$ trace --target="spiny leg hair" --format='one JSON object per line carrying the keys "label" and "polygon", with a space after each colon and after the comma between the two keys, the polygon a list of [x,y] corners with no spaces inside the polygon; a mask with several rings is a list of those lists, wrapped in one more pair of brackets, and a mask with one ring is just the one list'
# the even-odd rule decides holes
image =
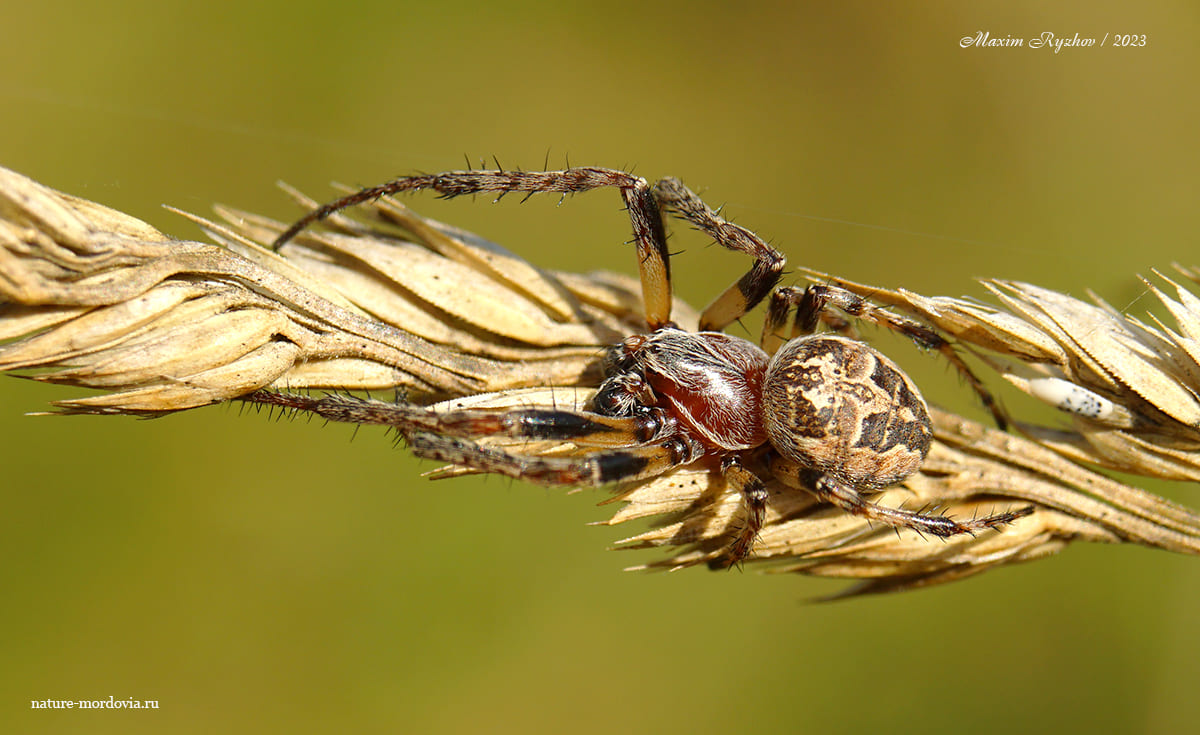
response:
{"label": "spiny leg hair", "polygon": [[[693,462],[704,452],[702,446],[678,434],[674,422],[666,418],[665,412],[653,410],[631,417],[608,417],[595,414],[551,409],[455,410],[439,412],[411,404],[386,402],[343,395],[312,396],[258,390],[242,399],[248,402],[311,413],[331,421],[389,426],[402,435],[415,455],[551,486],[574,485],[595,486],[659,475],[676,466]],[[481,445],[471,439],[489,436],[570,441],[578,445],[602,448],[579,457],[539,457]]]}
{"label": "spiny leg hair", "polygon": [[693,192],[675,178],[664,178],[654,186],[654,193],[660,204],[669,212],[691,223],[722,246],[752,256],[755,260],[750,270],[709,304],[702,313],[699,325],[700,331],[719,331],[743,316],[765,298],[778,283],[786,263],[784,256],[748,229],[729,222],[709,207]]}
{"label": "spiny leg hair", "polygon": [[766,486],[761,479],[743,467],[737,457],[731,456],[723,461],[721,468],[723,476],[728,486],[739,493],[745,517],[737,535],[720,556],[709,561],[710,568],[721,569],[735,566],[748,556],[765,522],[765,514],[769,495]]}
{"label": "spiny leg hair", "polygon": [[943,538],[964,534],[974,536],[975,532],[1002,527],[1033,513],[1034,508],[1030,506],[988,516],[958,521],[947,516],[930,514],[887,507],[868,501],[851,485],[815,471],[800,474],[806,480],[805,484],[819,499],[852,514],[896,528],[901,527]]}
{"label": "spiny leg hair", "polygon": [[670,437],[657,444],[651,444],[622,449],[604,449],[573,457],[546,457],[522,454],[480,444],[467,439],[422,431],[413,434],[408,438],[410,449],[418,457],[437,460],[483,472],[503,475],[547,486],[597,486],[661,475],[674,467],[693,462],[703,449],[681,437]]}
{"label": "spiny leg hair", "polygon": [[403,402],[394,403],[337,394],[317,396],[269,391],[258,391],[243,397],[243,401],[311,413],[330,421],[389,426],[406,438],[417,431],[433,432],[468,438],[489,436],[570,441],[583,446],[633,446],[662,441],[677,433],[675,422],[661,409],[653,409],[628,417],[612,417],[591,413],[542,408],[508,409],[470,409],[438,411]]}
{"label": "spiny leg hair", "polygon": [[537,172],[494,170],[455,171],[400,177],[376,186],[366,188],[323,205],[298,220],[274,241],[271,248],[276,251],[308,226],[346,208],[397,193],[425,190],[432,190],[447,198],[486,193],[498,193],[497,200],[509,193],[526,193],[526,198],[538,193],[574,194],[600,188],[619,188],[630,217],[638,256],[647,322],[652,329],[671,324],[671,289],[666,234],[659,206],[646,180],[622,171],[596,167],[577,167],[558,171]]}
{"label": "spiny leg hair", "polygon": [[701,330],[717,330],[727,326],[758,304],[777,284],[785,263],[783,256],[745,228],[729,223],[675,178],[666,178],[651,188],[645,179],[622,171],[596,167],[578,167],[558,171],[536,172],[494,170],[458,171],[403,177],[347,195],[317,208],[294,223],[276,239],[271,247],[276,251],[310,225],[344,209],[391,194],[430,189],[448,198],[496,191],[498,199],[511,192],[573,194],[606,187],[619,188],[629,214],[637,247],[647,323],[651,330],[671,325],[671,286],[666,234],[662,219],[662,208],[696,226],[726,248],[753,256],[756,261],[750,270],[703,311]]}

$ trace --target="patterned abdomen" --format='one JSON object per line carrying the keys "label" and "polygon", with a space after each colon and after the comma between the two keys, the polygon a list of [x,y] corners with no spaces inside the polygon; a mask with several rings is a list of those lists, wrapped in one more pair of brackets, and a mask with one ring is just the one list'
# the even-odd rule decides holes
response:
{"label": "patterned abdomen", "polygon": [[763,394],[765,426],[772,445],[785,457],[857,487],[873,490],[895,484],[919,469],[929,449],[931,438],[930,421],[925,401],[907,376],[889,359],[866,344],[837,335],[825,334],[794,339],[782,347],[771,360],[764,381]]}

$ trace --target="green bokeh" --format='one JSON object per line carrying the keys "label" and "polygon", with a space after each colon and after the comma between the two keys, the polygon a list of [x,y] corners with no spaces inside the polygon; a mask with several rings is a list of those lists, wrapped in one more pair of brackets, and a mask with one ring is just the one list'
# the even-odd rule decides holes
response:
{"label": "green bokeh", "polygon": [[[649,557],[604,551],[627,530],[585,527],[608,514],[595,491],[570,496],[492,478],[426,483],[417,464],[379,432],[283,422],[220,407],[154,420],[23,417],[77,391],[0,379],[0,534],[4,668],[0,672],[0,732],[573,732],[849,732],[950,728],[975,732],[1176,731],[1200,717],[1195,694],[1200,563],[1136,548],[1076,548],[1057,559],[926,592],[829,606],[801,604],[837,586],[814,580],[697,571],[648,577],[619,571]],[[464,155],[530,168],[570,162],[633,167],[644,176],[677,175],[802,264],[863,281],[933,293],[979,293],[974,276],[1021,279],[1079,294],[1090,287],[1118,307],[1142,311],[1146,297],[1134,274],[1197,261],[1200,14],[1194,3],[1009,3],[842,3],[829,8],[720,4],[388,3],[27,3],[6,8],[0,31],[0,165],[136,215],[179,237],[199,234],[160,203],[205,213],[215,200],[286,219],[296,212],[272,184],[280,178],[323,197],[331,180],[370,184],[401,172],[459,167]],[[420,211],[471,228],[553,268],[634,270],[625,220],[611,192],[566,202],[415,202]],[[702,303],[747,265],[684,231],[673,240],[679,292]],[[961,49],[959,39],[981,30],[996,36],[1146,34],[1143,49]],[[103,698],[159,699],[158,712],[31,712],[29,700]],[[937,402],[970,406],[935,359],[898,355]],[[1196,506],[1194,487],[1166,488]]]}

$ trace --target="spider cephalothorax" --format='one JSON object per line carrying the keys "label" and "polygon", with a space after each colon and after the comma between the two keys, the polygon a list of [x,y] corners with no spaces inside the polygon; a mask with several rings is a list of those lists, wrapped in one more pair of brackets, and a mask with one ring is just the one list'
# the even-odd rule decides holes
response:
{"label": "spider cephalothorax", "polygon": [[[332,419],[393,425],[418,455],[551,485],[595,485],[653,477],[679,466],[704,462],[742,496],[746,520],[714,565],[729,566],[748,556],[763,525],[769,494],[758,472],[788,473],[786,485],[806,488],[822,500],[869,519],[942,537],[1000,527],[1032,512],[1030,508],[959,521],[934,513],[890,508],[870,502],[863,496],[901,482],[921,468],[933,439],[928,409],[916,386],[890,359],[866,344],[843,334],[816,332],[823,321],[837,331],[849,331],[848,321],[830,316],[829,307],[904,334],[923,347],[939,351],[962,374],[1002,422],[991,396],[946,340],[929,327],[877,307],[845,289],[822,285],[776,288],[784,265],[784,257],[748,230],[723,219],[676,179],[664,179],[652,187],[644,180],[619,170],[576,168],[552,172],[462,171],[400,178],[329,203],[294,224],[276,240],[276,249],[311,223],[352,205],[397,192],[430,188],[448,197],[485,192],[574,193],[602,187],[618,188],[625,200],[634,229],[648,332],[629,336],[606,352],[606,376],[587,411],[542,408],[436,411],[405,403],[389,404],[337,396],[317,398],[276,394],[265,401],[319,413]],[[671,321],[671,288],[663,211],[686,220],[728,248],[753,256],[755,265],[703,311],[698,332],[682,331]],[[590,451],[571,457],[538,456],[485,445],[478,440],[497,435],[530,439],[568,440]],[[719,331],[771,295],[760,345]]]}
{"label": "spider cephalothorax", "polygon": [[612,416],[633,416],[652,407],[663,409],[677,424],[677,430],[696,444],[698,453],[717,453],[751,449],[767,441],[761,408],[762,383],[770,357],[758,347],[742,339],[717,332],[689,332],[665,326],[649,335],[632,337],[611,349],[608,361],[613,371],[601,385],[593,402],[596,412]]}

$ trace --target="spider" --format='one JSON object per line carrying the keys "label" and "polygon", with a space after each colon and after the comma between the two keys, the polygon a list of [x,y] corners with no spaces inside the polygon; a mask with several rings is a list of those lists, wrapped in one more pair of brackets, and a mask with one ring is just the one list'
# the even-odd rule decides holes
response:
{"label": "spider", "polygon": [[[629,336],[606,351],[605,377],[587,410],[540,408],[435,411],[412,404],[332,395],[321,397],[273,393],[254,394],[252,400],[314,412],[332,420],[385,424],[397,429],[418,456],[553,486],[603,485],[654,477],[680,466],[703,462],[741,495],[743,523],[709,565],[729,567],[748,557],[763,525],[769,496],[760,472],[783,474],[787,485],[806,488],[822,501],[874,522],[944,538],[998,528],[1032,513],[1033,507],[962,520],[923,510],[891,509],[865,497],[901,482],[921,468],[931,444],[932,430],[926,402],[908,376],[878,350],[847,335],[850,323],[825,311],[830,308],[904,334],[920,346],[941,352],[969,382],[1003,425],[1003,416],[985,388],[942,335],[920,323],[875,306],[852,292],[828,285],[777,288],[785,263],[784,257],[749,230],[725,220],[674,177],[650,184],[644,179],[619,170],[581,167],[542,172],[474,170],[402,177],[328,203],[297,221],[273,243],[276,250],[311,224],[345,208],[398,192],[431,189],[448,198],[480,193],[573,194],[599,188],[618,188],[633,224],[648,332]],[[663,212],[691,223],[723,246],[755,258],[750,269],[703,310],[697,332],[682,331],[671,319],[672,291]],[[479,441],[491,436],[571,442],[589,451],[573,457],[534,456],[487,445]],[[720,332],[770,296],[760,344]],[[822,321],[832,325],[832,332],[817,332]]]}

